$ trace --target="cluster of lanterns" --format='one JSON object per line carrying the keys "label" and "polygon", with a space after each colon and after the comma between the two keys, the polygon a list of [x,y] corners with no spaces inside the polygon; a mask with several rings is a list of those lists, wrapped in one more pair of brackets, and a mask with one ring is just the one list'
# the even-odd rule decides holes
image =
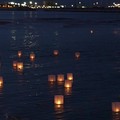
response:
{"label": "cluster of lanterns", "polygon": [[[67,75],[67,79],[65,81],[65,77],[64,74],[52,75],[48,75],[48,80],[50,83],[54,83],[57,82],[59,86],[59,83],[63,83],[65,91],[68,93],[68,96],[72,88],[73,82],[73,73],[67,73],[66,77]],[[64,95],[60,95],[62,94],[58,95],[54,95],[54,100],[55,108],[58,108],[59,110],[63,108],[64,102]]]}
{"label": "cluster of lanterns", "polygon": [[[13,68],[19,72],[22,72],[24,68],[24,66],[23,62],[17,61],[13,61]],[[33,62],[34,62],[36,57],[34,52],[31,52],[29,55],[30,61]],[[57,77],[58,81],[62,81],[64,79],[63,76],[64,75],[58,75],[58,79]],[[75,52],[75,58],[78,59],[80,58],[80,52]],[[58,56],[59,54],[59,50],[54,50],[53,53],[54,56]],[[22,57],[22,51],[18,51],[17,55],[19,59],[20,58]]]}
{"label": "cluster of lanterns", "polygon": [[120,120],[120,102],[112,102],[112,108],[113,116],[113,120]]}

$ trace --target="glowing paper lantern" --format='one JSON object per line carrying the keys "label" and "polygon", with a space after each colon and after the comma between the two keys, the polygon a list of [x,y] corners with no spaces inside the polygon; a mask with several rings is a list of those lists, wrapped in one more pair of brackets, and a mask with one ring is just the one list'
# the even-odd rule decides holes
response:
{"label": "glowing paper lantern", "polygon": [[112,102],[112,112],[116,112],[114,113],[120,112],[120,102]]}
{"label": "glowing paper lantern", "polygon": [[13,68],[16,68],[17,66],[17,61],[13,61]]}
{"label": "glowing paper lantern", "polygon": [[66,88],[71,88],[72,86],[72,81],[68,80],[66,80],[64,86]]}
{"label": "glowing paper lantern", "polygon": [[56,80],[56,76],[54,75],[48,75],[48,81],[51,82],[55,82]]}
{"label": "glowing paper lantern", "polygon": [[23,70],[23,62],[18,62],[17,65],[17,71],[22,72]]}
{"label": "glowing paper lantern", "polygon": [[76,59],[80,58],[80,52],[75,52],[75,58],[78,58]]}
{"label": "glowing paper lantern", "polygon": [[0,87],[4,86],[3,85],[3,78],[4,77],[0,76]]}
{"label": "glowing paper lantern", "polygon": [[22,56],[22,52],[20,51],[18,51],[18,57],[21,57]]}
{"label": "glowing paper lantern", "polygon": [[64,103],[64,96],[62,95],[55,95],[54,98],[54,104],[59,105],[63,105]]}
{"label": "glowing paper lantern", "polygon": [[58,74],[57,77],[57,81],[59,82],[63,82],[64,80],[64,75],[62,74]]}
{"label": "glowing paper lantern", "polygon": [[67,80],[73,80],[73,73],[67,73]]}
{"label": "glowing paper lantern", "polygon": [[54,50],[53,52],[54,56],[58,56],[59,55],[59,51],[58,50]]}
{"label": "glowing paper lantern", "polygon": [[30,60],[33,61],[35,60],[35,54],[32,52],[30,55]]}

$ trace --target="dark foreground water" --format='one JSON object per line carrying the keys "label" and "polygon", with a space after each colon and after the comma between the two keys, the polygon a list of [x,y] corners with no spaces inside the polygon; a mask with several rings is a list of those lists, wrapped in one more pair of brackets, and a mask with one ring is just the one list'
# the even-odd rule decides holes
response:
{"label": "dark foreground water", "polygon": [[[0,12],[0,64],[1,62],[0,70],[0,74],[4,79],[4,83],[2,87],[0,87],[0,120],[5,120],[8,118],[23,120],[119,120],[117,119],[113,119],[111,106],[113,101],[120,101],[120,14],[116,13],[68,13],[42,12]],[[60,84],[56,82],[53,84],[48,83],[48,75],[53,74],[64,74],[66,79],[66,73],[73,73],[74,77],[72,90],[67,92],[64,88],[64,84]],[[62,94],[65,98],[65,102],[61,109],[56,108],[53,101],[56,94]],[[12,63],[15,60],[24,62],[24,69],[22,73],[18,72],[13,68]],[[36,54],[36,58],[34,62],[30,62],[29,55],[32,51]],[[73,54],[78,50],[81,54],[80,59],[76,60]],[[58,49],[60,53],[58,57],[53,57],[53,50]],[[18,50],[21,50],[23,54],[21,58],[18,58],[17,54]]]}

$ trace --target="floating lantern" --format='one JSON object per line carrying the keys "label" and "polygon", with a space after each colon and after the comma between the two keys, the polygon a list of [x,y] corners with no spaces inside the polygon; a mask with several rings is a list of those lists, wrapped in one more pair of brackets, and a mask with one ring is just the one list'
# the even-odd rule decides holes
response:
{"label": "floating lantern", "polygon": [[68,80],[66,80],[64,86],[66,88],[71,88],[72,86],[72,81]]}
{"label": "floating lantern", "polygon": [[73,80],[73,73],[67,73],[67,80]]}
{"label": "floating lantern", "polygon": [[59,82],[63,82],[64,80],[64,75],[62,74],[58,74],[57,77],[57,81]]}
{"label": "floating lantern", "polygon": [[54,56],[58,56],[59,55],[59,51],[58,50],[54,50],[53,52]]}
{"label": "floating lantern", "polygon": [[17,65],[17,70],[20,72],[24,71],[23,70],[23,62],[18,62]]}
{"label": "floating lantern", "polygon": [[17,61],[13,61],[13,68],[16,69],[17,65]]}
{"label": "floating lantern", "polygon": [[35,55],[32,51],[32,53],[30,53],[30,60],[33,61],[35,60]]}
{"label": "floating lantern", "polygon": [[118,113],[119,111],[120,113],[120,102],[112,102],[112,112]]}
{"label": "floating lantern", "polygon": [[48,81],[51,82],[55,82],[56,78],[56,76],[54,75],[48,75]]}
{"label": "floating lantern", "polygon": [[75,52],[75,56],[77,59],[80,58],[80,52]]}
{"label": "floating lantern", "polygon": [[63,105],[64,103],[64,96],[62,95],[55,95],[54,98],[54,104],[57,105]]}
{"label": "floating lantern", "polygon": [[21,57],[22,56],[22,52],[20,51],[18,51],[18,57]]}
{"label": "floating lantern", "polygon": [[0,87],[4,86],[3,85],[3,78],[4,77],[0,76]]}

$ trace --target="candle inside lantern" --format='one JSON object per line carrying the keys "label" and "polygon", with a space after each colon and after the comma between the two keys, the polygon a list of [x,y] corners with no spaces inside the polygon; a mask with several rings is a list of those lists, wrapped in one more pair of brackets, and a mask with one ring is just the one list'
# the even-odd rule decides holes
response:
{"label": "candle inside lantern", "polygon": [[32,51],[32,53],[30,53],[30,60],[33,61],[35,60],[35,55]]}
{"label": "candle inside lantern", "polygon": [[20,51],[18,51],[18,57],[21,57],[22,56],[22,52]]}
{"label": "candle inside lantern", "polygon": [[77,59],[80,58],[80,52],[75,52],[75,56]]}
{"label": "candle inside lantern", "polygon": [[67,80],[73,80],[73,73],[67,73]]}
{"label": "candle inside lantern", "polygon": [[112,102],[112,111],[118,113],[116,112],[120,112],[120,102]]}
{"label": "candle inside lantern", "polygon": [[64,80],[64,75],[62,74],[58,74],[57,77],[57,81],[59,82],[63,82]]}
{"label": "candle inside lantern", "polygon": [[3,78],[4,77],[0,76],[0,87],[4,86],[3,85]]}
{"label": "candle inside lantern", "polygon": [[53,52],[54,56],[58,56],[59,55],[59,51],[58,50],[54,50]]}
{"label": "candle inside lantern", "polygon": [[48,75],[48,81],[51,82],[55,82],[56,78],[56,76],[54,75]]}
{"label": "candle inside lantern", "polygon": [[23,70],[23,62],[18,62],[17,65],[17,70],[20,72],[24,71]]}
{"label": "candle inside lantern", "polygon": [[55,95],[54,98],[54,104],[59,105],[63,105],[64,103],[64,96],[62,95]]}
{"label": "candle inside lantern", "polygon": [[71,88],[72,86],[72,81],[68,80],[66,80],[64,86],[66,88]]}

